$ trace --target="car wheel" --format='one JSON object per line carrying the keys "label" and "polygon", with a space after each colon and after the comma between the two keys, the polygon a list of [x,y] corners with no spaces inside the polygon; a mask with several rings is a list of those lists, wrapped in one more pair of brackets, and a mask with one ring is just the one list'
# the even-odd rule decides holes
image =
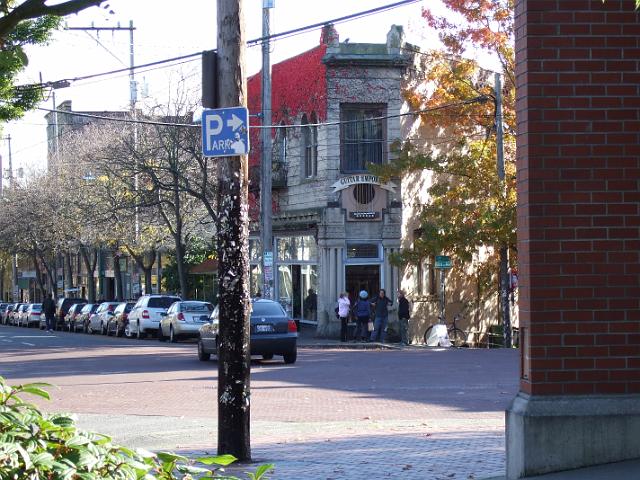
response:
{"label": "car wheel", "polygon": [[100,327],[100,331],[101,335],[107,335],[107,330],[103,322],[101,321]]}
{"label": "car wheel", "polygon": [[162,325],[160,325],[158,330],[157,337],[160,342],[165,342],[167,339],[168,338],[164,336],[162,328]]}
{"label": "car wheel", "polygon": [[106,336],[111,336],[110,323],[110,321],[107,321],[106,328],[105,327],[105,332]]}
{"label": "car wheel", "polygon": [[297,356],[297,350],[293,350],[283,355],[285,365],[286,364],[292,364],[296,362]]}
{"label": "car wheel", "polygon": [[119,326],[118,322],[116,322],[115,327],[115,336],[118,337],[122,337],[124,332],[123,329],[120,329]]}
{"label": "car wheel", "polygon": [[272,360],[274,355],[272,354],[264,354],[263,356],[262,354],[262,359],[265,360]]}
{"label": "car wheel", "polygon": [[172,325],[170,325],[169,337],[169,341],[172,343],[176,343],[177,341],[177,336],[176,336]]}
{"label": "car wheel", "polygon": [[198,359],[201,361],[209,361],[211,357],[211,354],[209,353],[204,352],[204,349],[201,340],[198,340],[197,349],[198,355]]}

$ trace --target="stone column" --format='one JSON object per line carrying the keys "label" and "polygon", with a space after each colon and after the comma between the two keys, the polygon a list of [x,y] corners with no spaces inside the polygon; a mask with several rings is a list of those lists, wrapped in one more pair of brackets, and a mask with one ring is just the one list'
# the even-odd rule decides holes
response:
{"label": "stone column", "polygon": [[640,338],[640,201],[638,179],[640,175],[640,118],[639,105],[640,13],[634,10],[634,2],[623,0],[592,1],[518,0],[515,13],[518,146],[518,242],[520,282],[521,366],[520,392],[506,414],[507,440],[507,478],[512,479],[640,457]]}

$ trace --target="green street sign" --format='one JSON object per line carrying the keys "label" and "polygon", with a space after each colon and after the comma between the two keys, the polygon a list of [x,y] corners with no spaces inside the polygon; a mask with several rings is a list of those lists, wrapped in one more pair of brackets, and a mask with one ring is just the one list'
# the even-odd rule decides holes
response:
{"label": "green street sign", "polygon": [[438,269],[448,269],[452,268],[452,264],[450,256],[439,255],[435,257],[435,268]]}

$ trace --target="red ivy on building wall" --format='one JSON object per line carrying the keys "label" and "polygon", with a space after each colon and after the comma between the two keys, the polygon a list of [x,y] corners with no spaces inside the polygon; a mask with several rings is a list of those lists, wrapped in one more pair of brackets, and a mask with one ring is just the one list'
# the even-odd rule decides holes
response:
{"label": "red ivy on building wall", "polygon": [[[327,116],[327,93],[326,66],[321,62],[326,50],[326,45],[322,44],[310,50],[272,66],[272,102],[273,124],[284,124],[288,125],[297,123],[304,112],[311,119],[311,113],[315,112],[318,122],[324,121]],[[261,97],[261,71],[248,79],[248,105],[251,116],[260,113],[262,106]],[[259,166],[261,157],[261,129],[255,128],[250,130],[251,150],[249,160],[249,168],[255,168]],[[256,194],[250,192],[250,218],[256,218],[259,211],[259,200]],[[261,119],[252,117],[251,125],[262,125]],[[272,138],[275,137],[275,130],[271,130]]]}

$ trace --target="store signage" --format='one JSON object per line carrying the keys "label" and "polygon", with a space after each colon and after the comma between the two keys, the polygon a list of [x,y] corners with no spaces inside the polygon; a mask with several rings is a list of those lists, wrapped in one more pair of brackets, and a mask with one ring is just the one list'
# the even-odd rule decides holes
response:
{"label": "store signage", "polygon": [[439,255],[435,257],[435,268],[438,269],[448,269],[452,268],[452,264],[450,256]]}
{"label": "store signage", "polygon": [[375,175],[367,174],[357,174],[339,178],[332,186],[334,193],[347,188],[353,185],[362,184],[372,184],[380,186],[380,188],[393,192],[395,191],[396,185],[391,182],[385,184],[381,184],[379,177]]}

